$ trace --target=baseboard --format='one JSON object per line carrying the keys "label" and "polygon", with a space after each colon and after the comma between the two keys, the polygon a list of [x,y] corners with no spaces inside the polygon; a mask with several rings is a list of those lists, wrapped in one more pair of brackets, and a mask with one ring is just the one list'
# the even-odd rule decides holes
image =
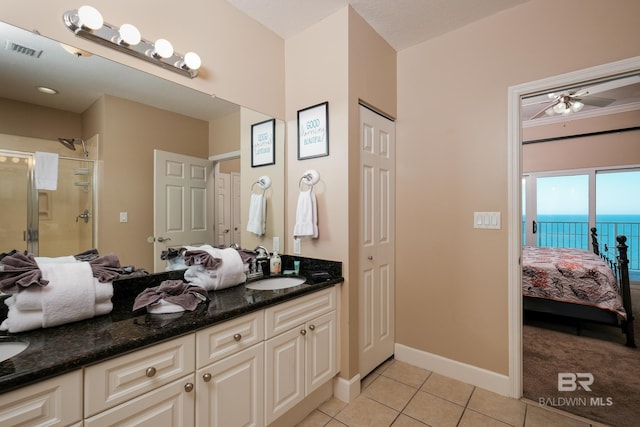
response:
{"label": "baseboard", "polygon": [[334,378],[333,389],[333,395],[340,400],[348,403],[355,399],[360,393],[360,381],[361,379],[359,374],[356,374],[353,378],[349,380],[338,376]]}
{"label": "baseboard", "polygon": [[395,359],[443,375],[484,389],[504,396],[511,397],[512,389],[511,381],[508,376],[443,357],[396,343],[395,346]]}

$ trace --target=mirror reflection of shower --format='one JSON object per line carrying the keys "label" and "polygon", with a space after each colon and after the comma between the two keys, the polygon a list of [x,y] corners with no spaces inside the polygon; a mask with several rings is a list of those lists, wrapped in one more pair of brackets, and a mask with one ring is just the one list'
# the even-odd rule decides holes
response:
{"label": "mirror reflection of shower", "polygon": [[73,137],[75,138],[58,138],[58,141],[64,146],[69,149],[73,151],[77,151],[75,145],[81,145],[82,147],[83,153],[85,157],[89,157],[89,153],[86,147],[85,141],[81,138]]}

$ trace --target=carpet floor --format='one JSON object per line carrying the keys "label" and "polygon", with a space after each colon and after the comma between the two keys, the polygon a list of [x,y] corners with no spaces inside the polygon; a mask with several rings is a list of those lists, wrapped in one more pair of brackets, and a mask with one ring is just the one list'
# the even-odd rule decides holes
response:
{"label": "carpet floor", "polygon": [[[577,335],[576,324],[561,319],[526,314],[523,329],[523,394],[525,398],[616,427],[638,426],[640,415],[640,349],[624,346],[625,339],[620,329],[584,322],[580,324],[580,335]],[[640,288],[634,287],[632,291],[636,336],[640,327]],[[580,387],[580,381],[586,382],[586,387]],[[563,381],[558,380],[561,373]]]}

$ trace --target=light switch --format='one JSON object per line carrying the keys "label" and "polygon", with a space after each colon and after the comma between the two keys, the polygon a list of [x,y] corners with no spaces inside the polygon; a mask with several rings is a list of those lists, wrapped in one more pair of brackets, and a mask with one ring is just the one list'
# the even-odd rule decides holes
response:
{"label": "light switch", "polygon": [[301,240],[296,238],[294,238],[293,245],[293,253],[296,254],[300,254],[301,252]]}
{"label": "light switch", "polygon": [[273,247],[273,251],[277,251],[280,252],[280,241],[279,237],[273,237],[273,241],[272,245]]}
{"label": "light switch", "polygon": [[474,228],[491,229],[501,229],[501,212],[474,212]]}
{"label": "light switch", "polygon": [[120,222],[123,223],[127,223],[128,221],[128,213],[126,212],[120,212]]}

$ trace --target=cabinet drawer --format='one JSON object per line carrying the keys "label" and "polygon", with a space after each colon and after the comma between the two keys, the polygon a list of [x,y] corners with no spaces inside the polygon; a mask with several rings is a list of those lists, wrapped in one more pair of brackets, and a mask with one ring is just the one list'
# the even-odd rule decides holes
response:
{"label": "cabinet drawer", "polygon": [[85,417],[91,416],[126,401],[187,375],[195,370],[195,352],[194,335],[192,334],[141,350],[85,368]]}
{"label": "cabinet drawer", "polygon": [[266,338],[270,338],[277,335],[318,316],[328,312],[336,308],[336,297],[335,286],[297,299],[271,307],[266,309],[265,313],[266,333]]}
{"label": "cabinet drawer", "polygon": [[194,385],[194,374],[192,374],[117,406],[85,420],[84,427],[108,427],[116,425],[121,426],[135,426],[150,425],[172,427],[194,426],[195,391],[193,391]]}
{"label": "cabinet drawer", "polygon": [[82,421],[82,370],[77,371],[21,388],[15,391],[0,395],[0,425],[5,426],[67,426]]}
{"label": "cabinet drawer", "polygon": [[263,309],[236,319],[233,319],[198,332],[196,334],[196,362],[197,368],[201,368],[206,365],[219,360],[229,355],[263,341],[264,337],[264,318]]}

